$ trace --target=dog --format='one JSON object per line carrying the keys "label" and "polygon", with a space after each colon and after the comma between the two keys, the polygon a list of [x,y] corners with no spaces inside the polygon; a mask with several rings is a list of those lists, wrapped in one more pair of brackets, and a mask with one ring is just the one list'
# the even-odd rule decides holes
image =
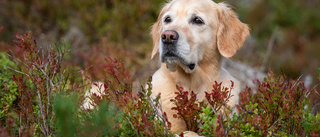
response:
{"label": "dog", "polygon": [[232,96],[227,104],[228,106],[233,107],[239,102],[240,82],[229,74],[225,69],[221,67],[221,60],[223,57],[228,58],[232,57],[243,44],[249,34],[249,30],[248,26],[240,21],[237,16],[227,4],[223,3],[216,3],[210,0],[172,0],[164,5],[155,24],[151,27],[151,34],[153,39],[154,47],[152,52],[151,59],[158,55],[161,62],[161,67],[152,75],[152,97],[155,98],[160,94],[160,102],[162,106],[162,110],[167,113],[168,120],[172,125],[171,130],[174,134],[180,131],[187,131],[186,123],[181,119],[175,118],[172,116],[178,112],[170,109],[175,106],[170,100],[175,98],[176,85],[181,86],[188,91],[194,91],[197,95],[197,100],[201,101],[205,100],[205,91],[212,91],[212,85],[216,82],[222,82],[222,86],[226,87],[230,87],[232,79],[234,83],[234,88],[231,92]]}

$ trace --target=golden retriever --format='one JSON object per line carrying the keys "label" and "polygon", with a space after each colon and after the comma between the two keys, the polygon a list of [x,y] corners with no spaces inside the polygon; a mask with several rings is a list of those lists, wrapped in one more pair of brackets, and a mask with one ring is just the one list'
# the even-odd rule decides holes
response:
{"label": "golden retriever", "polygon": [[176,85],[182,86],[186,91],[194,91],[197,95],[198,101],[205,100],[205,91],[211,91],[215,81],[219,82],[223,82],[222,86],[230,87],[232,79],[235,85],[232,91],[232,97],[226,105],[233,107],[238,103],[239,99],[240,85],[239,81],[230,75],[225,69],[221,67],[221,61],[222,57],[228,58],[233,56],[236,52],[243,44],[249,34],[249,30],[248,26],[240,21],[237,16],[227,4],[221,3],[216,3],[210,0],[173,0],[164,5],[156,22],[152,27],[151,34],[153,38],[154,46],[152,53],[152,59],[158,54],[162,63],[160,68],[155,72],[152,78],[152,96],[155,97],[160,94],[160,100],[163,111],[167,113],[168,119],[172,124],[171,132],[175,133],[187,130],[186,125],[183,120],[172,117],[178,112],[170,109],[175,106],[170,100],[176,96],[173,92],[177,92]]}

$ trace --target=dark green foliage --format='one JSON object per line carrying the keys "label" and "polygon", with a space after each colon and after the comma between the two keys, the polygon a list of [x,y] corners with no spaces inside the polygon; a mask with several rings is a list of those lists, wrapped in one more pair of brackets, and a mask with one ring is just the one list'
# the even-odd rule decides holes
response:
{"label": "dark green foliage", "polygon": [[62,136],[66,137],[69,136],[76,136],[76,129],[78,129],[78,126],[81,126],[77,123],[76,118],[77,117],[78,117],[76,100],[75,96],[64,97],[63,95],[57,95],[54,101],[54,110],[56,114],[56,123],[58,128],[57,131],[61,137]]}
{"label": "dark green foliage", "polygon": [[[16,84],[11,80],[12,78],[13,73],[6,68],[9,67],[15,69],[16,69],[16,66],[13,61],[12,61],[7,57],[5,53],[1,52],[0,55],[0,63],[1,61],[0,68],[0,111],[0,123],[5,123],[7,122],[9,109],[10,109],[13,103],[16,99],[18,94]],[[3,27],[2,25],[0,28],[0,35],[1,37],[1,32]]]}
{"label": "dark green foliage", "polygon": [[117,110],[106,102],[105,101],[96,106],[93,110],[87,111],[81,109],[78,103],[79,98],[77,94],[74,93],[69,95],[63,94],[59,94],[55,97],[54,104],[54,111],[56,112],[55,127],[57,127],[57,135],[64,137],[81,136],[85,137],[88,136],[110,136],[115,135],[116,131],[114,130],[114,126],[118,120],[123,118],[117,115]]}
{"label": "dark green foliage", "polygon": [[3,66],[7,66],[12,68],[16,68],[14,63],[9,59],[7,57],[5,53],[0,53],[0,62],[2,63],[0,67],[0,98],[0,123],[6,123],[8,114],[9,113],[13,103],[17,98],[18,94],[17,85],[11,80],[13,75],[13,73],[5,67]]}

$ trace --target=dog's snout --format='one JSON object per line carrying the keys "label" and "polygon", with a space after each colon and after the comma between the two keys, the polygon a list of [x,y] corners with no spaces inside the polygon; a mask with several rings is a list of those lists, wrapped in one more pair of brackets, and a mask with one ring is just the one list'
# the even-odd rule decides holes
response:
{"label": "dog's snout", "polygon": [[161,36],[161,39],[164,44],[172,44],[178,40],[179,36],[177,32],[173,30],[167,30],[163,32]]}

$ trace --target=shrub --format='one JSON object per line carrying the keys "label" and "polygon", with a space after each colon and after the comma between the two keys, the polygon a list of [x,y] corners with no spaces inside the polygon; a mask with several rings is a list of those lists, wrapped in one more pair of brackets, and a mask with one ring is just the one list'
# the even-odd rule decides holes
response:
{"label": "shrub", "polygon": [[[22,58],[12,55],[0,53],[2,66],[0,68],[0,105],[1,109],[0,114],[0,136],[7,136],[173,136],[169,130],[171,125],[167,118],[166,113],[161,110],[161,105],[158,98],[154,99],[150,98],[152,86],[149,79],[146,87],[142,87],[141,91],[135,92],[132,88],[132,81],[129,71],[125,69],[123,62],[110,58],[105,57],[105,63],[101,65],[104,70],[103,85],[95,84],[99,89],[100,95],[94,93],[90,98],[95,108],[91,110],[81,107],[85,98],[83,95],[86,85],[91,85],[91,77],[83,70],[81,76],[74,76],[62,65],[63,57],[67,50],[57,47],[56,51],[52,48],[44,55],[44,51],[40,51],[36,41],[32,37],[30,32],[24,35],[17,34],[14,45],[22,49]],[[188,129],[197,132],[201,135],[210,136],[319,136],[320,130],[320,119],[319,114],[312,115],[308,97],[311,91],[304,86],[303,82],[288,79],[283,75],[279,76],[270,71],[268,77],[261,82],[257,81],[258,89],[254,92],[249,88],[240,93],[241,102],[236,107],[236,111],[226,105],[231,96],[231,91],[233,87],[233,81],[229,88],[221,87],[222,83],[214,82],[212,91],[205,92],[206,102],[198,102],[194,92],[184,91],[182,87],[177,86],[178,91],[175,98],[171,100],[176,106],[171,109],[178,110],[174,117],[183,119],[186,123]]]}
{"label": "shrub", "polygon": [[[239,107],[240,113],[247,113],[250,111],[253,113],[250,115],[246,115],[247,120],[253,120],[244,122],[251,122],[255,121],[255,123],[250,126],[264,135],[277,135],[281,134],[302,135],[301,131],[302,129],[303,116],[304,106],[309,105],[306,98],[309,91],[304,87],[303,82],[291,80],[286,81],[285,76],[278,76],[270,71],[268,78],[265,78],[264,82],[258,81],[258,90],[256,94],[252,95],[251,90],[247,89],[246,91],[241,93],[241,102]],[[255,104],[252,106],[248,106],[248,104]]]}
{"label": "shrub", "polygon": [[1,95],[0,102],[0,123],[5,123],[8,115],[10,111],[9,109],[12,107],[13,103],[16,99],[18,95],[17,86],[11,79],[12,79],[13,73],[10,71],[5,67],[3,66],[7,66],[15,69],[15,64],[8,58],[7,57],[5,53],[0,53],[0,61],[2,64],[0,67],[0,97]]}
{"label": "shrub", "polygon": [[151,92],[151,85],[148,81],[148,88],[142,87],[142,91],[136,93],[132,91],[132,81],[129,75],[129,73],[124,67],[124,62],[119,62],[115,59],[105,58],[106,64],[104,65],[105,73],[104,83],[103,85],[105,89],[104,91],[98,91],[102,93],[102,96],[93,95],[96,96],[93,98],[94,104],[98,104],[105,99],[109,102],[111,102],[120,109],[123,113],[120,122],[116,127],[118,132],[118,135],[123,136],[169,136],[170,134],[169,130],[170,124],[167,119],[165,113],[160,110],[159,104],[156,99],[154,100],[150,98]]}
{"label": "shrub", "polygon": [[[173,117],[176,118],[182,119],[186,123],[187,129],[187,130],[197,132],[199,132],[200,126],[203,127],[202,130],[206,130],[205,133],[209,133],[207,135],[214,133],[213,127],[208,127],[211,126],[207,123],[202,121],[213,122],[210,120],[216,119],[214,118],[210,118],[205,116],[209,114],[213,116],[212,112],[207,111],[210,107],[213,111],[216,116],[218,112],[225,111],[226,113],[229,111],[227,107],[224,107],[226,103],[228,103],[229,100],[231,96],[231,91],[233,88],[233,82],[231,81],[232,84],[230,88],[222,87],[222,83],[217,83],[216,81],[213,86],[213,90],[210,92],[205,92],[205,96],[207,100],[199,102],[197,99],[197,96],[192,90],[190,94],[188,91],[183,91],[183,88],[178,86],[177,87],[178,92],[175,92],[176,96],[175,98],[170,100],[172,102],[177,106],[173,107],[172,110],[176,110],[178,114],[174,114]],[[220,110],[223,106],[224,110]],[[219,126],[217,130],[221,130]],[[204,106],[208,106],[207,108]],[[221,113],[220,115],[217,117],[220,117]]]}
{"label": "shrub", "polygon": [[[149,81],[149,88],[145,89],[138,93],[132,92],[132,81],[124,66],[123,62],[119,62],[115,59],[105,58],[106,62],[104,66],[106,72],[104,88],[107,90],[99,92],[104,92],[103,96],[93,95],[94,106],[96,106],[94,110],[85,110],[80,107],[84,99],[83,94],[77,94],[77,92],[82,93],[81,88],[82,90],[91,78],[83,72],[82,83],[78,82],[78,84],[83,86],[78,89],[76,84],[70,82],[74,79],[67,69],[62,67],[62,58],[67,51],[62,48],[57,47],[57,50],[50,49],[47,54],[39,50],[37,43],[32,37],[30,32],[24,35],[17,34],[17,40],[13,41],[16,46],[23,50],[23,54],[22,58],[7,54],[14,62],[20,64],[10,67],[10,60],[2,70],[9,69],[0,74],[12,75],[12,80],[5,76],[6,83],[4,85],[7,90],[0,92],[1,94],[16,93],[17,99],[10,97],[13,101],[6,103],[7,96],[1,96],[1,100],[6,100],[1,102],[1,106],[8,107],[12,110],[12,119],[10,113],[1,111],[1,114],[7,117],[2,121],[7,124],[1,126],[0,130],[2,135],[10,135],[15,136],[19,135],[38,136],[49,136],[53,135],[70,136],[85,136],[92,135],[101,136],[117,134],[123,136],[130,136],[135,135],[142,136],[151,136],[155,135],[164,136],[169,136],[170,123],[167,120],[165,112],[162,112],[157,101],[150,98],[151,92],[151,85]],[[10,81],[16,86],[8,89]],[[113,103],[104,103],[107,101]],[[118,121],[115,117],[119,117]],[[14,105],[9,106],[10,103]]]}
{"label": "shrub", "polygon": [[24,51],[23,54],[23,60],[13,57],[14,60],[21,63],[25,67],[24,72],[18,72],[23,75],[18,76],[14,75],[12,80],[18,85],[19,98],[18,103],[18,107],[16,111],[19,116],[20,125],[20,129],[25,129],[34,128],[34,130],[40,130],[44,136],[48,136],[54,133],[53,125],[54,113],[52,109],[52,105],[53,93],[62,90],[65,86],[66,82],[61,74],[65,73],[61,71],[61,63],[64,51],[60,54],[55,53],[53,49],[49,50],[47,58],[42,57],[39,53],[37,42],[33,39],[30,32],[26,33],[28,34],[22,35],[16,34],[17,40],[14,41],[14,45],[20,48]]}
{"label": "shrub", "polygon": [[[200,118],[204,121],[200,128],[203,135],[210,136],[222,136],[226,134],[233,128],[232,124],[234,124],[236,119],[234,119],[236,115],[231,115],[233,110],[226,105],[231,97],[232,97],[231,92],[234,86],[234,82],[232,80],[229,88],[225,87],[221,87],[222,83],[218,83],[216,82],[214,83],[212,92],[205,92],[207,101],[208,101],[209,105],[210,106],[202,108],[204,113],[200,114]],[[231,120],[229,116],[233,116]],[[218,123],[218,125],[216,124],[214,123]]]}
{"label": "shrub", "polygon": [[[60,44],[55,51],[53,48],[48,50],[46,55],[44,50],[40,51],[37,43],[31,35],[31,31],[23,35],[16,34],[17,40],[14,41],[14,46],[19,47],[22,51],[22,58],[7,54],[7,55],[12,61],[9,60],[7,64],[1,64],[5,67],[1,69],[1,75],[5,75],[1,81],[5,90],[1,90],[0,94],[6,96],[1,96],[0,106],[5,106],[4,113],[8,116],[2,119],[3,123],[13,122],[14,126],[9,135],[15,136],[19,135],[20,136],[24,134],[31,136],[37,136],[41,135],[46,136],[57,134],[54,125],[55,114],[52,103],[54,97],[56,93],[70,89],[70,82],[71,76],[67,69],[62,68],[62,58],[67,51],[61,48],[59,49]],[[7,59],[6,57],[1,59]],[[7,101],[2,102],[3,100]]]}
{"label": "shrub", "polygon": [[[246,88],[246,91],[240,93],[241,101],[237,107],[239,114],[223,118],[221,114],[215,115],[208,107],[203,109],[204,115],[200,115],[204,123],[201,128],[204,130],[203,135],[215,135],[224,136],[228,135],[249,136],[302,136],[308,135],[313,136],[318,134],[320,130],[319,125],[320,120],[318,117],[312,116],[309,102],[307,96],[310,91],[306,89],[301,81],[287,80],[284,75],[278,76],[271,71],[270,71],[268,77],[262,82],[258,81],[258,88],[256,93],[253,93],[250,88]],[[221,127],[222,131],[216,130]]]}
{"label": "shrub", "polygon": [[189,95],[188,91],[183,91],[183,88],[178,86],[177,87],[178,92],[175,92],[176,96],[175,98],[170,100],[172,102],[175,104],[175,107],[171,108],[172,110],[176,110],[177,112],[177,114],[173,114],[173,117],[176,118],[183,119],[186,124],[188,130],[197,132],[199,130],[198,126],[201,124],[201,120],[199,114],[203,113],[201,108],[202,108],[204,104],[204,102],[197,102],[197,96],[192,90],[190,94]]}

